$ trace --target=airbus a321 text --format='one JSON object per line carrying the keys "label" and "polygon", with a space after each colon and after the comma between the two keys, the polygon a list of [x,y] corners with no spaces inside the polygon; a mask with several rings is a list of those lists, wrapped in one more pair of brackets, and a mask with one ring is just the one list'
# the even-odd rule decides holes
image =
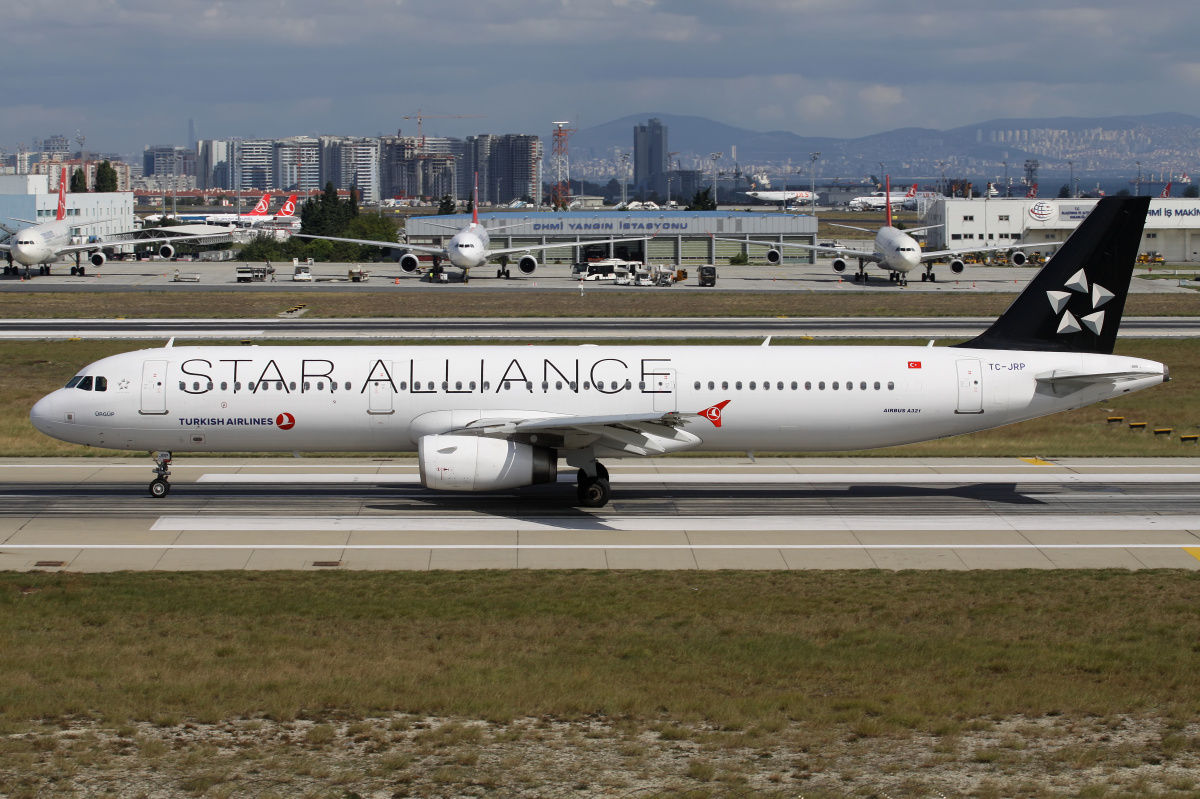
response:
{"label": "airbus a321 text", "polygon": [[166,496],[172,452],[416,451],[425,488],[458,491],[500,491],[557,481],[561,461],[576,472],[578,502],[585,507],[602,507],[611,497],[605,459],[642,457],[687,451],[840,451],[891,446],[967,433],[1064,411],[1157,385],[1169,379],[1165,364],[1112,353],[1150,199],[1104,198],[1004,314],[977,338],[953,347],[873,346],[422,346],[170,347],[125,353],[94,362],[32,408],[32,423],[42,432],[65,441],[102,448],[150,451],[157,463],[150,494]]}

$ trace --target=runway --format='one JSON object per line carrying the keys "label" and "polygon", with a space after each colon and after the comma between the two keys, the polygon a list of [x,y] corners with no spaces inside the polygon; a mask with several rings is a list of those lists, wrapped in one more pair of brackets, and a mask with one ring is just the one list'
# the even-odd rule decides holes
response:
{"label": "runway", "polygon": [[1200,568],[1200,458],[1148,459],[823,459],[673,458],[612,463],[613,502],[602,510],[578,510],[567,474],[554,484],[500,493],[454,494],[427,491],[420,486],[415,462],[408,459],[180,459],[173,465],[172,492],[163,500],[148,497],[149,461],[114,459],[0,460],[0,569],[78,571],[252,569],[829,569]]}
{"label": "runway", "polygon": [[[799,317],[793,318],[733,317],[729,318],[502,318],[460,319],[440,318],[332,319],[287,318],[215,320],[177,319],[0,319],[0,339],[164,339],[172,337],[191,340],[268,339],[291,340],[348,340],[361,342],[403,340],[488,339],[576,339],[759,338],[768,335],[797,338],[967,338],[979,334],[995,320],[988,317]],[[1122,320],[1120,335],[1124,338],[1194,337],[1200,334],[1200,317],[1130,317]]]}

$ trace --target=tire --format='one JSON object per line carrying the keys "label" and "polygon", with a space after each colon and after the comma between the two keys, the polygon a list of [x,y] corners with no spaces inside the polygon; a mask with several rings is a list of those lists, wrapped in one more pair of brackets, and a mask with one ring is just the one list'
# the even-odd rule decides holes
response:
{"label": "tire", "polygon": [[929,273],[929,278],[930,282],[936,282],[936,275],[932,272]]}
{"label": "tire", "polygon": [[155,498],[163,498],[170,492],[170,486],[168,482],[161,478],[157,478],[149,484],[149,491],[151,496]]}
{"label": "tire", "polygon": [[590,508],[600,508],[608,504],[611,492],[608,481],[602,478],[581,482],[577,488],[579,506]]}
{"label": "tire", "polygon": [[504,270],[502,269],[498,269],[497,272],[497,279],[503,278],[504,276]]}
{"label": "tire", "polygon": [[597,476],[607,481],[611,479],[608,471],[604,464],[597,462],[596,465]]}
{"label": "tire", "polygon": [[921,281],[925,283],[928,279],[928,274],[924,273],[921,276]]}

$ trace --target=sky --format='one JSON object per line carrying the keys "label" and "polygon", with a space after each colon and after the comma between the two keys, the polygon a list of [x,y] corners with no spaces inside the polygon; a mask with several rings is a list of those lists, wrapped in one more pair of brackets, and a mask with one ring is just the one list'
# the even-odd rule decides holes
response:
{"label": "sky", "polygon": [[9,152],[55,133],[86,135],[88,151],[134,153],[148,144],[187,144],[187,120],[195,118],[199,138],[416,133],[415,113],[474,115],[466,119],[428,119],[424,134],[462,136],[478,133],[549,133],[553,121],[570,120],[585,128],[633,113],[693,114],[753,130],[788,130],[802,135],[855,137],[911,125],[944,129],[1001,117],[1098,116],[1200,110],[1200,50],[1194,44],[1200,16],[1197,0],[1004,0],[909,0],[387,0],[0,0],[5,35],[0,50],[6,90],[0,98],[0,145]]}

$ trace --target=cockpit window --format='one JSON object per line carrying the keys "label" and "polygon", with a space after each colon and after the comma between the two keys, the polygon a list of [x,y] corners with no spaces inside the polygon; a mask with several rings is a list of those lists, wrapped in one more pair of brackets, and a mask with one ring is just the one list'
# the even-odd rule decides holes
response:
{"label": "cockpit window", "polygon": [[94,383],[94,390],[98,392],[103,392],[107,390],[107,378],[102,376],[96,376]]}
{"label": "cockpit window", "polygon": [[65,388],[74,388],[83,378],[83,376],[79,376],[77,375],[70,379],[70,381],[66,384]]}
{"label": "cockpit window", "polygon": [[82,378],[76,387],[81,390],[88,391],[93,390],[93,377],[89,375]]}

